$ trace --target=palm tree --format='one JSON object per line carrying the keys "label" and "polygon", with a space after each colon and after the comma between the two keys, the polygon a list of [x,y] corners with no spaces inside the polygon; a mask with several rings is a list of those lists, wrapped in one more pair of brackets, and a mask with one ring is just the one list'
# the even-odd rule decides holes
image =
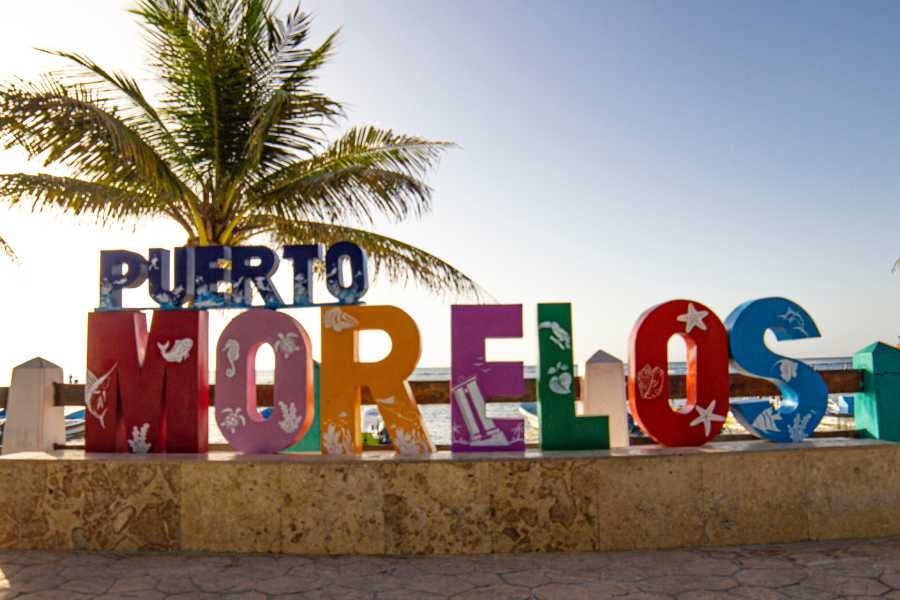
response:
{"label": "palm tree", "polygon": [[380,216],[400,220],[430,211],[432,190],[422,179],[450,144],[368,126],[350,128],[330,143],[325,137],[345,114],[341,104],[312,89],[316,73],[332,54],[336,31],[317,47],[308,47],[310,17],[298,7],[280,19],[272,0],[139,0],[133,13],[142,19],[163,91],[155,107],[131,76],[106,70],[83,55],[47,50],[67,60],[70,68],[31,82],[17,80],[0,86],[0,145],[23,147],[31,158],[42,157],[45,166],[63,165],[73,176],[21,173],[0,175],[0,197],[13,204],[29,198],[36,210],[51,205],[76,214],[88,214],[103,222],[132,217],[165,216],[179,223],[186,232],[188,245],[237,245],[259,236],[269,236],[277,243],[328,243],[348,239],[365,248],[376,266],[396,282],[412,278],[432,290],[478,294],[475,282],[446,262],[409,244],[362,229]]}

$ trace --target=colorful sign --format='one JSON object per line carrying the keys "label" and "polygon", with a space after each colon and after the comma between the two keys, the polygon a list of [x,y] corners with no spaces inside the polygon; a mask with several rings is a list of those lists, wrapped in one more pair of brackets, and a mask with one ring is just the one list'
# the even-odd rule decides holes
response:
{"label": "colorful sign", "polygon": [[[271,278],[279,267],[279,255],[264,246],[178,248],[173,252],[151,248],[147,258],[129,250],[102,252],[99,308],[88,319],[88,375],[85,391],[87,451],[147,453],[147,452],[206,452],[208,407],[208,308],[238,308],[246,310],[229,323],[216,344],[215,423],[235,450],[260,454],[300,447],[297,444],[315,421],[322,454],[354,455],[362,452],[360,410],[363,389],[368,387],[399,455],[426,456],[435,450],[407,380],[418,364],[421,346],[417,323],[398,307],[358,305],[369,288],[366,252],[351,242],[284,247],[281,255],[293,268],[291,303],[286,304]],[[719,435],[729,411],[758,437],[797,443],[811,434],[824,413],[827,390],[821,377],[801,361],[768,351],[762,338],[770,329],[778,340],[801,339],[820,335],[810,315],[790,299],[766,298],[741,304],[723,323],[710,308],[695,300],[671,300],[647,310],[635,324],[630,341],[627,393],[631,415],[651,439],[670,447],[700,445]],[[462,453],[525,450],[525,420],[490,416],[486,403],[497,398],[520,398],[525,394],[524,368],[521,362],[498,362],[487,359],[486,340],[522,337],[522,305],[454,305],[451,309],[451,380],[446,394],[450,403],[452,451]],[[609,414],[578,415],[575,400],[577,380],[573,356],[574,337],[569,303],[538,304],[539,365],[537,378],[540,447],[548,450],[602,449],[610,447]],[[781,388],[781,402],[729,402],[729,358],[738,371],[771,381]],[[255,354],[266,343],[275,351],[274,407],[265,418],[256,406]],[[310,338],[296,320],[276,310],[289,307],[320,307],[322,358],[316,399]],[[687,344],[687,375],[684,401],[670,398],[667,345],[677,335]],[[360,331],[383,330],[392,340],[391,353],[374,363],[359,361]],[[122,307],[122,291],[146,283],[156,308],[148,331],[143,312]],[[896,414],[873,399],[863,403],[873,433],[891,430],[886,421]],[[599,385],[590,402],[594,408],[621,403],[621,385]],[[312,281],[318,261],[333,302],[314,303]],[[593,397],[599,393],[617,394],[610,402]],[[254,290],[263,307],[253,307]]]}
{"label": "colorful sign", "polygon": [[773,353],[764,345],[763,338],[766,331],[772,331],[778,341],[819,337],[820,333],[812,318],[802,307],[785,298],[766,298],[747,302],[736,308],[726,319],[732,362],[740,372],[767,380],[777,385],[782,395],[778,407],[766,400],[733,403],[732,411],[739,422],[755,436],[780,442],[798,442],[808,437],[824,417],[827,406],[828,389],[822,377],[805,363]]}

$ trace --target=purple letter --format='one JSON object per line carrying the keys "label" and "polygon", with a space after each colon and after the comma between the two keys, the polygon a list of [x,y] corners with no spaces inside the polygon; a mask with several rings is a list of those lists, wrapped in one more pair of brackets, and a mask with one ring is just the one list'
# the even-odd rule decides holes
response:
{"label": "purple letter", "polygon": [[452,452],[502,451],[520,451],[525,449],[524,434],[524,420],[517,418],[491,418],[487,416],[485,402],[489,397],[500,396],[524,396],[524,368],[522,362],[486,362],[485,342],[486,338],[510,338],[522,336],[522,305],[454,305],[451,309],[451,406]]}

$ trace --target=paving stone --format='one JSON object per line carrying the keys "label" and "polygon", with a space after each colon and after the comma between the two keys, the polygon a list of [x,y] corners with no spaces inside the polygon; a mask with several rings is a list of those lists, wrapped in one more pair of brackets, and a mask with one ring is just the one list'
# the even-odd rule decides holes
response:
{"label": "paving stone", "polygon": [[411,590],[435,594],[451,595],[458,594],[471,590],[474,586],[463,579],[450,575],[439,575],[426,574],[413,578],[403,586]]}
{"label": "paving stone", "polygon": [[541,600],[554,600],[558,599],[575,600],[593,600],[597,598],[605,598],[624,595],[628,591],[619,584],[611,583],[592,582],[583,584],[555,583],[544,585],[532,589],[532,593],[535,598]]}
{"label": "paving stone", "polygon": [[93,578],[91,579],[76,579],[67,581],[59,586],[59,589],[88,594],[102,594],[107,592],[115,582],[111,579],[101,578]]}
{"label": "paving stone", "polygon": [[321,578],[311,575],[301,576],[291,575],[288,575],[254,583],[254,590],[270,595],[289,594],[311,592],[326,585]]}
{"label": "paving stone", "polygon": [[652,577],[637,584],[641,591],[671,594],[677,594],[690,591],[700,590],[717,591],[728,590],[738,586],[737,582],[733,579],[728,577],[714,576],[703,577],[699,576],[676,575],[674,576]]}
{"label": "paving stone", "polygon": [[453,600],[532,600],[533,596],[529,588],[520,586],[503,585],[480,588],[452,596]]}
{"label": "paving stone", "polygon": [[264,600],[269,598],[319,600],[392,600],[446,598],[479,600],[612,598],[630,600],[716,600],[730,598],[749,600],[872,598],[900,599],[900,537],[885,540],[855,541],[668,551],[555,553],[508,555],[415,557],[322,556],[306,557],[261,555],[159,554],[60,553],[0,551],[0,599],[50,600],[111,599],[151,600],[228,598],[235,600]]}
{"label": "paving stone", "polygon": [[804,570],[793,568],[780,568],[776,569],[764,568],[759,568],[755,569],[745,569],[736,574],[735,578],[740,584],[748,586],[755,586],[769,588],[777,588],[797,584],[804,580],[808,577],[808,573]]}

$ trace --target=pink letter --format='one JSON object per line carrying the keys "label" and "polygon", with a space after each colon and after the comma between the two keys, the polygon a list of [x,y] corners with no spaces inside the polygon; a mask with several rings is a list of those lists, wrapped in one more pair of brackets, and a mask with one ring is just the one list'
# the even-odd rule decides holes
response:
{"label": "pink letter", "polygon": [[[309,338],[302,326],[288,315],[265,309],[249,310],[232,320],[224,330],[218,342],[215,397],[216,421],[224,436],[235,449],[247,453],[273,453],[283,450],[298,441],[310,426],[314,412],[313,371]],[[270,417],[264,418],[257,409],[255,370],[256,350],[264,343],[269,343],[275,352],[275,379],[273,407]]]}

